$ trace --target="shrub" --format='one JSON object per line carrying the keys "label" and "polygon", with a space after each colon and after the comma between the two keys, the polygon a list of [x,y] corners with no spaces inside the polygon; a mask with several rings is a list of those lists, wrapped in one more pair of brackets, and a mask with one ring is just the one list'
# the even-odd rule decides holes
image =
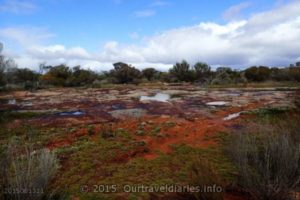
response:
{"label": "shrub", "polygon": [[222,187],[222,181],[214,168],[208,160],[203,158],[199,158],[192,164],[191,169],[191,179],[190,183],[194,186],[200,186],[201,190],[203,190],[204,191],[198,193],[194,193],[196,199],[203,200],[209,199],[210,200],[223,200],[223,195],[224,195],[223,191],[218,191],[217,192],[216,187]]}
{"label": "shrub", "polygon": [[210,82],[213,84],[221,85],[226,84],[231,84],[246,83],[247,81],[241,72],[234,70],[228,67],[218,67],[216,71],[213,80]]}
{"label": "shrub", "polygon": [[102,126],[100,131],[101,131],[100,133],[101,137],[105,139],[112,138],[116,136],[116,132],[113,130],[113,126],[110,122],[110,124],[106,124]]}
{"label": "shrub", "polygon": [[191,70],[190,71],[190,66],[187,62],[187,61],[184,60],[180,63],[176,63],[170,71],[169,70],[170,75],[176,77],[177,80],[180,81],[184,81],[189,82],[193,81],[193,74]]}
{"label": "shrub", "polygon": [[153,68],[147,68],[143,70],[142,69],[142,73],[145,78],[149,81],[153,80],[155,77],[155,76],[158,72]]}
{"label": "shrub", "polygon": [[6,67],[5,65],[5,61],[4,56],[3,57],[0,53],[0,86],[6,85],[5,84],[5,76],[4,72]]}
{"label": "shrub", "polygon": [[291,79],[292,80],[300,82],[300,67],[290,67],[288,70],[289,76]]}
{"label": "shrub", "polygon": [[289,72],[288,68],[284,68],[282,69],[275,67],[273,68],[271,68],[270,78],[275,81],[287,81],[291,80],[291,77],[289,76]]}
{"label": "shrub", "polygon": [[33,199],[31,200],[41,199],[45,198],[47,194],[46,190],[49,183],[51,179],[55,173],[57,169],[58,163],[55,154],[47,149],[33,150],[32,146],[28,145],[23,146],[18,143],[14,141],[10,143],[5,151],[2,151],[4,157],[1,157],[1,170],[2,184],[4,192],[2,197],[5,199]]}
{"label": "shrub", "polygon": [[269,79],[271,72],[271,70],[267,67],[263,66],[259,66],[259,67],[254,66],[245,70],[245,74],[246,78],[250,81],[259,82],[265,81]]}
{"label": "shrub", "polygon": [[69,77],[68,84],[70,86],[80,86],[92,84],[97,78],[97,74],[94,72],[90,70],[81,69],[81,67],[79,66],[77,66],[73,68],[71,77]]}
{"label": "shrub", "polygon": [[294,135],[293,130],[284,129],[280,128],[274,129],[268,126],[261,126],[255,125],[255,127],[248,127],[248,130],[256,130],[256,132],[247,132],[241,133],[233,139],[228,151],[233,161],[239,169],[239,178],[238,182],[246,192],[250,193],[255,199],[270,200],[275,200],[292,199],[292,191],[299,185],[300,179],[300,154],[299,129],[297,129],[297,135]]}
{"label": "shrub", "polygon": [[120,62],[118,63],[112,64],[114,65],[114,69],[110,71],[110,77],[112,78],[112,82],[120,84],[129,83],[135,83],[135,84],[139,83],[140,80],[142,76],[141,72],[137,69],[125,63]]}
{"label": "shrub", "polygon": [[211,79],[211,68],[208,64],[200,62],[198,62],[194,65],[193,69],[194,67],[195,75],[195,80],[196,80],[202,83],[207,82]]}
{"label": "shrub", "polygon": [[71,77],[72,76],[72,72],[70,68],[68,66],[64,65],[59,65],[54,67],[48,66],[47,68],[49,69],[47,73],[41,76],[40,80],[43,84],[47,84],[57,86],[66,86],[68,85],[68,81]]}
{"label": "shrub", "polygon": [[26,82],[37,82],[38,78],[38,74],[31,70],[26,68],[12,68],[14,69],[10,69],[7,73],[8,78],[7,78],[8,83],[15,84],[24,84]]}

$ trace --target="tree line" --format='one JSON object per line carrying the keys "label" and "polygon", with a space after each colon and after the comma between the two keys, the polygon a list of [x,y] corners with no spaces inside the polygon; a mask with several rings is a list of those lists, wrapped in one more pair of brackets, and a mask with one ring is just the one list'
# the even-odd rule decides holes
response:
{"label": "tree line", "polygon": [[40,64],[38,72],[27,68],[18,68],[13,60],[0,55],[0,86],[19,86],[28,89],[37,88],[45,86],[75,87],[80,86],[85,86],[89,85],[110,83],[117,84],[138,84],[142,82],[154,82],[156,81],[172,83],[189,82],[205,85],[241,84],[251,82],[278,81],[293,81],[300,82],[300,62],[283,68],[262,66],[253,66],[243,70],[234,70],[229,67],[220,67],[213,71],[207,63],[199,62],[193,65],[184,60],[175,64],[168,72],[163,72],[159,71],[154,68],[147,68],[140,70],[129,64],[121,62],[113,63],[113,70],[97,73],[91,70],[83,69],[80,66],[70,67],[64,64],[53,66],[49,66],[45,64]]}

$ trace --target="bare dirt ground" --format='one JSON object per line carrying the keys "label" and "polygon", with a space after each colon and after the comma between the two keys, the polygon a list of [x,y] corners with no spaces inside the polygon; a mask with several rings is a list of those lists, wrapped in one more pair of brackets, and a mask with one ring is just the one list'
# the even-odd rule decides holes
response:
{"label": "bare dirt ground", "polygon": [[[123,145],[131,145],[130,141],[143,142],[144,145],[139,145],[127,151],[117,150],[112,159],[107,161],[113,163],[128,163],[131,159],[141,158],[147,162],[151,162],[163,154],[172,154],[173,146],[184,144],[196,148],[204,148],[216,145],[214,140],[208,139],[216,134],[232,129],[238,129],[241,125],[238,121],[252,116],[244,114],[265,108],[288,109],[293,107],[297,88],[249,88],[237,89],[233,88],[223,89],[205,89],[190,85],[183,86],[167,86],[148,89],[141,87],[134,88],[102,89],[80,89],[66,88],[39,90],[35,92],[21,91],[0,94],[0,110],[11,109],[19,113],[33,112],[40,114],[30,119],[17,119],[5,125],[12,130],[23,125],[29,125],[46,131],[43,142],[48,148],[53,150],[71,147],[77,144],[82,137],[88,137],[89,141],[96,141],[100,132],[114,130],[126,130],[131,140],[121,140]],[[153,100],[140,100],[140,96],[153,96],[159,93],[169,96],[168,100],[159,101]],[[62,156],[62,168],[60,173],[64,174],[75,161]],[[240,199],[228,194],[226,199]],[[57,183],[64,182],[58,178]]]}

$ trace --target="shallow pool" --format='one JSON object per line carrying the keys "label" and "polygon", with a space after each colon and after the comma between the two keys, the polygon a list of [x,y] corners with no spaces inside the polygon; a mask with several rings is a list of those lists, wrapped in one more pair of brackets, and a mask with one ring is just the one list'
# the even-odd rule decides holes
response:
{"label": "shallow pool", "polygon": [[168,94],[160,93],[158,93],[153,96],[142,96],[140,97],[140,101],[150,100],[151,101],[155,101],[166,102],[170,99],[170,95]]}

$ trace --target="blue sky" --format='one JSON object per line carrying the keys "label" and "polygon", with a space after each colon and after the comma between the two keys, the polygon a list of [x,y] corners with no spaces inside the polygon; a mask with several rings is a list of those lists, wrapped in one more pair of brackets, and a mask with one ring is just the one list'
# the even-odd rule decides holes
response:
{"label": "blue sky", "polygon": [[[40,62],[56,63],[61,62],[73,64],[77,61],[83,65],[100,68],[105,65],[120,60],[142,65],[158,65],[162,68],[166,68],[177,60],[184,59],[194,62],[198,59],[206,61],[206,46],[209,53],[211,46],[221,45],[228,46],[235,44],[233,37],[237,29],[248,28],[245,24],[254,23],[255,17],[264,14],[278,12],[282,9],[294,9],[291,7],[299,6],[299,1],[252,0],[248,1],[232,0],[223,1],[217,0],[92,0],[88,1],[76,0],[0,0],[0,40],[5,46],[4,53],[15,58],[19,65],[23,67],[33,67],[28,65],[36,65]],[[263,61],[267,64],[278,65],[298,59],[299,55],[290,55],[285,59],[269,63],[269,56],[264,60],[256,58],[247,59],[236,50],[235,55],[227,55],[230,59],[236,56],[241,57],[230,62],[219,52],[215,59],[208,53],[207,61],[214,65],[230,65],[241,67]],[[193,39],[201,45],[201,34],[206,45],[200,48],[191,45],[191,49],[202,51],[198,54],[190,54],[182,53],[182,56],[170,49],[177,46],[187,48],[188,44],[193,43]],[[299,16],[296,12],[288,16],[283,16],[284,20],[270,21],[269,28],[292,21],[296,23]],[[174,46],[159,46],[160,41],[165,34],[169,44],[175,42]],[[222,37],[216,32],[224,29],[227,37],[226,41],[219,41]],[[152,47],[157,47],[160,54],[152,55],[150,51]],[[211,30],[211,35],[203,35],[205,30]],[[184,33],[190,41],[186,43]],[[230,35],[225,31],[229,29]],[[248,38],[243,38],[244,43]],[[187,28],[191,32],[185,32]],[[179,32],[182,38],[178,38]],[[298,49],[298,45],[292,48]],[[282,54],[286,57],[286,51]],[[243,37],[253,37],[249,35]],[[206,42],[212,40],[210,44]],[[261,32],[265,31],[262,27]]]}
{"label": "blue sky", "polygon": [[[33,6],[26,11],[8,11],[0,13],[0,27],[15,26],[34,26],[47,28],[49,31],[54,32],[56,36],[51,42],[62,43],[68,46],[79,45],[94,50],[107,41],[114,40],[124,43],[129,43],[134,42],[140,36],[152,35],[170,29],[185,26],[193,25],[203,21],[211,21],[224,23],[222,16],[223,12],[231,6],[241,3],[241,1],[235,0],[222,1],[218,0],[190,0],[186,1],[180,0],[161,1],[145,0],[96,0],[92,1],[80,0],[41,0],[27,2]],[[252,1],[250,6],[244,10],[243,15],[248,15],[251,11],[267,9],[274,4],[274,1],[268,0],[262,1]],[[1,0],[0,4],[8,4],[6,0]],[[26,2],[24,1],[10,1],[13,2]]]}

